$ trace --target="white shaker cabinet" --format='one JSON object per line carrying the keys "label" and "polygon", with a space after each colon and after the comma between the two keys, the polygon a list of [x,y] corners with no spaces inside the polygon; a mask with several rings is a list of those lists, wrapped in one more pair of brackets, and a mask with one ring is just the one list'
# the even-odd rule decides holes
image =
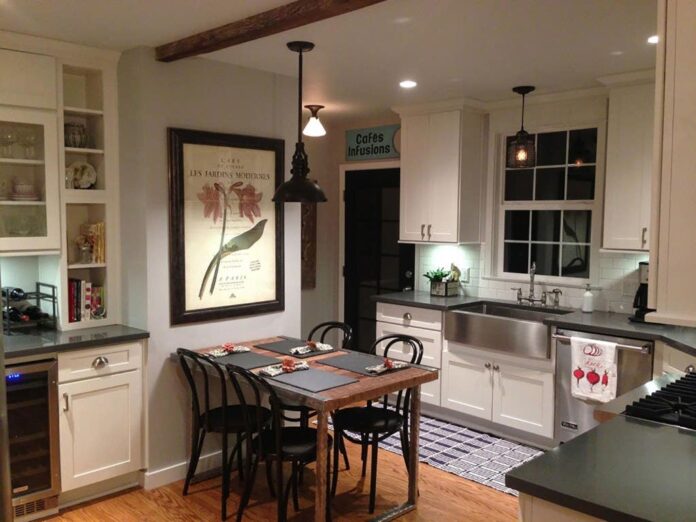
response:
{"label": "white shaker cabinet", "polygon": [[656,81],[656,156],[653,186],[649,294],[649,306],[658,310],[646,316],[647,321],[696,327],[696,279],[693,272],[696,253],[696,235],[693,230],[696,219],[696,124],[696,30],[696,2],[689,0],[663,0],[658,3],[658,31],[659,37]]}
{"label": "white shaker cabinet", "polygon": [[[143,381],[140,355],[131,358],[135,365],[124,365],[118,354],[133,353],[137,345],[123,345],[124,349],[109,347],[103,349],[61,353],[59,357],[59,380],[58,393],[60,413],[59,422],[61,474],[61,490],[64,492],[137,471],[143,467],[143,432],[145,428],[143,400]],[[88,365],[94,372],[89,377],[69,382],[60,382],[78,374],[69,370],[87,365],[82,365],[85,353],[94,361]]]}
{"label": "white shaker cabinet", "polygon": [[53,57],[25,52],[16,51],[4,49],[0,49],[0,70],[4,73],[0,75],[0,105],[28,107],[46,109],[57,109],[57,99],[56,61]]}
{"label": "white shaker cabinet", "polygon": [[649,250],[650,201],[651,193],[655,88],[653,82],[644,84],[614,87],[610,88],[607,145],[607,156],[605,182],[603,249]]}
{"label": "white shaker cabinet", "polygon": [[483,175],[482,155],[483,147],[484,115],[475,110],[461,107],[454,109],[431,111],[403,107],[394,109],[401,115],[402,131],[400,205],[400,241],[419,243],[476,243],[480,241],[481,182]]}
{"label": "white shaker cabinet", "polygon": [[443,355],[442,388],[442,394],[441,403],[443,407],[490,421],[492,414],[493,377],[491,371],[491,363],[486,359],[466,354],[457,354],[450,352]]}

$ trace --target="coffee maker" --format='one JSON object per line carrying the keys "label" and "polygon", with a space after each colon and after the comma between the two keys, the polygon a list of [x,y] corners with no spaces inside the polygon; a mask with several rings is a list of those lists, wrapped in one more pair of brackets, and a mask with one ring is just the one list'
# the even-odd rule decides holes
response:
{"label": "coffee maker", "polygon": [[648,308],[648,278],[649,262],[639,262],[639,286],[634,298],[633,305],[635,309],[634,315],[630,316],[630,320],[636,322],[645,322],[645,315],[656,310]]}

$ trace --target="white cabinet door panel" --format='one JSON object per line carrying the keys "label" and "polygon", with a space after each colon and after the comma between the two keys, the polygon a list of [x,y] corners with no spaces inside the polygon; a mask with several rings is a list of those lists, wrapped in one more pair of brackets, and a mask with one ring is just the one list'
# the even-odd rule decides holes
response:
{"label": "white cabinet door panel", "polygon": [[59,385],[61,475],[62,491],[67,491],[138,470],[141,466],[142,397],[141,370],[126,372]]}
{"label": "white cabinet door panel", "polygon": [[[421,364],[437,368],[441,367],[441,353],[442,345],[441,332],[392,324],[377,322],[376,333],[377,338],[387,335],[409,335],[421,341],[424,349],[423,358]],[[440,393],[441,379],[422,384],[421,389],[421,400],[429,404],[440,405],[441,397]],[[409,345],[402,343],[390,347],[389,357],[410,362],[412,353]],[[384,354],[384,346],[378,346],[376,352],[379,356]]]}
{"label": "white cabinet door panel", "polygon": [[494,362],[494,377],[492,415],[492,421],[507,426],[551,438],[553,433],[554,387],[553,374]]}
{"label": "white cabinet door panel", "polygon": [[54,57],[8,50],[0,50],[0,70],[6,72],[0,75],[0,104],[47,109],[55,109],[57,105],[57,99],[56,62]]}
{"label": "white cabinet door panel", "polygon": [[429,121],[427,115],[416,115],[403,118],[401,132],[402,147],[400,163],[400,241],[417,242],[426,241],[425,230],[428,220],[429,191],[428,173],[428,156],[428,135]]}
{"label": "white cabinet door panel", "polygon": [[493,378],[491,370],[486,367],[487,360],[467,355],[450,352],[445,352],[443,356],[442,385],[442,393],[441,406],[448,408],[480,418],[490,420],[492,408]]}

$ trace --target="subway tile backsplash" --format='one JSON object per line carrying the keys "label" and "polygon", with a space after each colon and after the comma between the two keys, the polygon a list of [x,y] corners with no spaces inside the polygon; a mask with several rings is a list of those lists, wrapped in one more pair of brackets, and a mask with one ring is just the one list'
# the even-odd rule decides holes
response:
{"label": "subway tile backsplash", "polygon": [[[416,257],[416,290],[429,291],[429,282],[422,274],[432,269],[443,267],[449,269],[452,262],[463,271],[469,268],[470,278],[469,283],[462,283],[462,292],[466,295],[477,297],[513,300],[516,294],[510,288],[514,286],[522,286],[525,294],[528,290],[528,281],[522,283],[506,280],[483,278],[481,274],[483,263],[482,257],[483,251],[479,245],[417,245],[415,253]],[[598,267],[593,268],[599,271],[597,282],[592,285],[595,310],[611,311],[625,313],[633,313],[632,303],[638,284],[638,262],[648,261],[648,255],[641,253],[620,253],[600,252]],[[560,299],[562,307],[580,308],[582,304],[583,288],[553,284],[538,283],[536,292],[538,296],[543,291],[559,288],[564,292]]]}

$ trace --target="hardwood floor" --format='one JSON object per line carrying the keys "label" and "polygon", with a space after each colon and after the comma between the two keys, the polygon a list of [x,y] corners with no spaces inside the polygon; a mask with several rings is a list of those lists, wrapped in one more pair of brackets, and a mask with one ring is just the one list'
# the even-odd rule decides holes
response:
{"label": "hardwood floor", "polygon": [[[181,495],[182,481],[149,491],[133,490],[71,508],[48,520],[55,522],[139,522],[218,521],[220,512],[220,478],[215,478],[193,485],[187,497]],[[421,521],[511,522],[517,520],[517,498],[426,465],[420,465],[420,497],[418,510],[405,516],[401,520],[412,522]],[[369,488],[369,466],[366,480],[360,480],[360,456],[356,445],[348,444],[351,469],[340,471],[338,492],[332,503],[334,521],[361,521],[370,519],[367,509]],[[377,514],[404,501],[406,496],[407,478],[402,457],[382,449],[379,453]],[[266,486],[264,470],[261,463],[250,505],[244,512],[244,521],[269,521],[275,519],[275,503]],[[301,490],[300,504],[301,512],[295,513],[289,505],[289,519],[299,521],[311,521],[313,514],[313,491],[314,475],[312,466],[305,475],[305,483]],[[228,505],[228,520],[235,520],[238,499],[239,483],[235,473],[232,484],[233,489]]]}

